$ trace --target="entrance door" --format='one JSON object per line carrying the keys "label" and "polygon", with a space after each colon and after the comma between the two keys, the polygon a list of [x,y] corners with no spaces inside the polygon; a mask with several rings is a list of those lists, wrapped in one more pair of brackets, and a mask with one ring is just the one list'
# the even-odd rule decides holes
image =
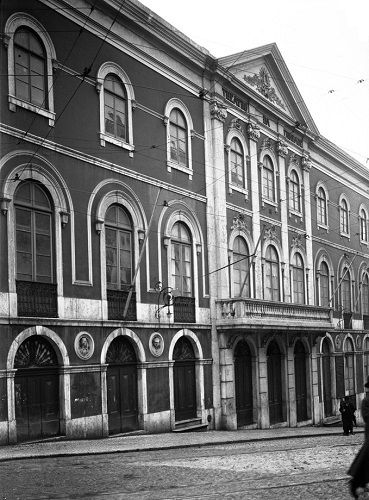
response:
{"label": "entrance door", "polygon": [[174,394],[175,416],[175,421],[189,420],[197,417],[196,386],[195,355],[190,341],[184,337],[181,337],[175,345],[173,355],[174,361]]}
{"label": "entrance door", "polygon": [[129,340],[123,337],[117,337],[111,344],[107,352],[106,361],[108,363],[107,374],[107,399],[108,421],[109,433],[114,434],[132,431],[138,429],[138,408],[137,385],[137,361],[135,352]]}
{"label": "entrance door", "polygon": [[331,377],[331,362],[330,347],[327,339],[323,340],[322,353],[322,361],[323,383],[323,394],[324,412],[324,416],[328,417],[333,415],[332,398],[331,386],[332,382]]}
{"label": "entrance door", "polygon": [[301,341],[297,341],[295,346],[294,353],[295,382],[296,409],[297,417],[297,422],[306,421],[308,417],[307,414],[307,389],[306,366],[306,354],[305,349]]}
{"label": "entrance door", "polygon": [[32,336],[21,344],[17,352],[14,365],[17,370],[15,377],[15,411],[17,430],[17,440],[21,441],[39,439],[58,435],[60,431],[59,402],[59,378],[56,355],[50,343],[42,337]]}
{"label": "entrance door", "polygon": [[237,344],[234,355],[235,379],[236,410],[237,414],[237,426],[240,427],[254,423],[253,422],[253,392],[252,369],[252,362],[251,353],[248,344],[243,341]]}
{"label": "entrance door", "polygon": [[283,422],[283,410],[282,387],[282,372],[281,353],[277,343],[273,341],[268,345],[267,356],[268,386],[269,402],[269,413],[270,425]]}

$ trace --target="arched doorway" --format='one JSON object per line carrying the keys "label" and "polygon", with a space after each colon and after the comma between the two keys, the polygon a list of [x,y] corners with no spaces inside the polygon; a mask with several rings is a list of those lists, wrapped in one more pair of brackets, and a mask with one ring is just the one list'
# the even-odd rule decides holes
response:
{"label": "arched doorway", "polygon": [[234,354],[235,384],[236,407],[237,417],[237,427],[253,424],[253,390],[252,367],[252,358],[250,349],[246,341],[242,341],[237,344]]}
{"label": "arched doorway", "polygon": [[112,342],[107,350],[106,361],[108,365],[107,372],[107,400],[108,422],[109,434],[114,434],[136,430],[138,427],[138,404],[137,381],[137,357],[131,342],[125,336],[118,336]]}
{"label": "arched doorway", "polygon": [[273,341],[269,345],[267,351],[267,360],[268,382],[269,415],[270,425],[283,422],[283,407],[282,384],[282,355],[277,342]]}
{"label": "arched doorway", "polygon": [[58,435],[60,431],[59,386],[58,362],[56,354],[50,342],[42,336],[34,335],[24,341],[19,347],[15,356],[14,367],[17,371],[15,377],[15,411],[17,431],[17,440],[21,441],[45,438]]}
{"label": "arched doorway", "polygon": [[331,383],[332,385],[331,372],[331,353],[329,341],[326,339],[324,339],[322,345],[322,362],[323,384],[323,394],[324,412],[324,416],[327,417],[332,416],[333,412],[332,401],[332,390]]}
{"label": "arched doorway", "polygon": [[184,336],[179,339],[175,345],[173,353],[174,365],[174,395],[175,417],[176,422],[185,420],[189,420],[197,417],[196,386],[195,354],[191,342]]}
{"label": "arched doorway", "polygon": [[297,341],[295,345],[294,352],[295,385],[296,406],[297,422],[305,421],[308,419],[307,410],[307,379],[306,372],[307,374],[306,359],[306,352],[303,344],[301,341]]}

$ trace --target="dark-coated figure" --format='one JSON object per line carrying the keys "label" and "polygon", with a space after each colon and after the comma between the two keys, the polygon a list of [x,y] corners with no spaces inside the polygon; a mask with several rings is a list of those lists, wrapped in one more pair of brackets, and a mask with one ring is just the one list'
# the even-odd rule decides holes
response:
{"label": "dark-coated figure", "polygon": [[341,404],[340,405],[339,410],[342,416],[342,422],[344,434],[345,435],[353,434],[353,426],[356,421],[355,414],[355,408],[347,395],[345,398],[341,400]]}

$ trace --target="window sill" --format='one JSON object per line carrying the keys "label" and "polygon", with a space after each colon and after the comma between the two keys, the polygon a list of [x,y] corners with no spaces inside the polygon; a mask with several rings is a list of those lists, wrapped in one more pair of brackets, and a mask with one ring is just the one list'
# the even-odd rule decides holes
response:
{"label": "window sill", "polygon": [[319,224],[318,222],[317,226],[319,230],[320,229],[326,230],[327,234],[329,231],[329,226],[327,225]]}
{"label": "window sill", "polygon": [[340,236],[348,239],[349,241],[350,239],[350,234],[348,233],[340,232]]}
{"label": "window sill", "polygon": [[189,175],[189,180],[192,180],[193,172],[194,171],[190,168],[182,166],[179,164],[175,162],[171,161],[167,161],[167,171],[170,172],[171,172],[172,168],[178,170],[179,170]]}
{"label": "window sill", "polygon": [[248,190],[240,186],[238,186],[234,184],[230,184],[229,187],[229,191],[230,195],[233,191],[236,191],[241,193],[245,195],[245,200],[249,199],[248,198]]}
{"label": "window sill", "polygon": [[15,112],[17,106],[28,110],[32,112],[36,113],[49,119],[49,126],[54,126],[55,120],[55,113],[41,107],[41,108],[35,105],[17,98],[11,95],[8,95],[9,110]]}
{"label": "window sill", "polygon": [[105,143],[108,142],[120,147],[129,151],[129,156],[133,158],[134,149],[135,149],[133,144],[130,144],[124,141],[111,136],[107,134],[101,132],[100,135],[100,144],[105,147]]}
{"label": "window sill", "polygon": [[264,198],[262,198],[262,206],[269,205],[274,207],[276,214],[278,211],[278,204],[274,201]]}
{"label": "window sill", "polygon": [[303,216],[302,212],[296,211],[291,209],[290,211],[289,209],[289,217],[296,217],[300,218],[301,222],[303,218]]}

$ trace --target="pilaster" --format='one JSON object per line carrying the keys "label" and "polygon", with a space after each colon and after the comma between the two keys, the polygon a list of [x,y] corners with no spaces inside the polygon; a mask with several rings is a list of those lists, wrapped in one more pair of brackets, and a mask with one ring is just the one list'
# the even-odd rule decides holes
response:
{"label": "pilaster", "polygon": [[279,199],[281,218],[281,240],[284,262],[285,262],[283,286],[284,294],[284,302],[291,302],[290,289],[290,276],[289,255],[288,232],[288,214],[287,203],[286,180],[286,163],[285,159],[288,153],[287,143],[280,137],[277,143],[277,150],[279,163],[280,195],[280,201]]}
{"label": "pilaster", "polygon": [[312,305],[315,303],[314,294],[314,281],[313,260],[312,237],[311,203],[310,198],[310,176],[311,162],[309,153],[304,151],[301,161],[301,164],[303,172],[304,196],[305,220],[306,246],[306,256],[307,260],[306,264],[308,271],[308,285],[307,289],[308,297],[308,303]]}

